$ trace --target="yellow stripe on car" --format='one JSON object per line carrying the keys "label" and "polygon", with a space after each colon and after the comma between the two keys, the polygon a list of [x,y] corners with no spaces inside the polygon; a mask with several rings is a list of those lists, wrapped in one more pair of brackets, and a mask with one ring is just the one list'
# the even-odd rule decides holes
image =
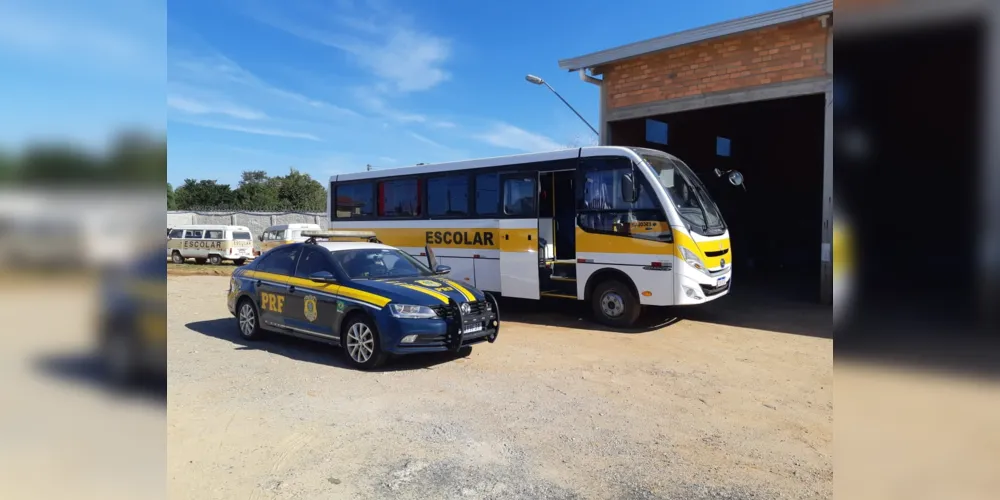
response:
{"label": "yellow stripe on car", "polygon": [[458,283],[452,280],[441,280],[443,281],[460,292],[466,299],[467,301],[472,302],[476,301],[476,297],[464,287]]}
{"label": "yellow stripe on car", "polygon": [[405,283],[395,282],[388,282],[394,285],[400,286],[408,289],[424,293],[438,299],[443,303],[447,304],[449,300],[449,297],[443,294],[430,289],[418,286]]}

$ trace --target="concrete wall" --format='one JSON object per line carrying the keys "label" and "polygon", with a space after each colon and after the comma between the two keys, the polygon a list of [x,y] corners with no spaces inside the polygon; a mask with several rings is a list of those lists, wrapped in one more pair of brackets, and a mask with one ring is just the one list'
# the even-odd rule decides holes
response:
{"label": "concrete wall", "polygon": [[795,22],[774,26],[645,55],[601,67],[609,109],[621,108],[666,100],[827,76],[827,40],[830,28],[824,28],[818,19],[811,18]]}
{"label": "concrete wall", "polygon": [[318,224],[324,229],[328,228],[326,214],[321,212],[313,213],[289,212],[203,212],[169,211],[167,215],[167,227],[188,224],[218,224],[247,226],[255,237],[260,235],[269,226],[279,224],[304,223],[313,223]]}

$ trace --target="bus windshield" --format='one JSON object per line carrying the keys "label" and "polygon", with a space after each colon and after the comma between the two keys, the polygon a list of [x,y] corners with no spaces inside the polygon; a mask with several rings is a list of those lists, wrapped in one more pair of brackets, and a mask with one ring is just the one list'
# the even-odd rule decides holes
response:
{"label": "bus windshield", "polygon": [[727,227],[717,206],[696,174],[682,161],[673,157],[637,151],[653,171],[674,206],[690,230],[705,236],[714,236],[723,234]]}

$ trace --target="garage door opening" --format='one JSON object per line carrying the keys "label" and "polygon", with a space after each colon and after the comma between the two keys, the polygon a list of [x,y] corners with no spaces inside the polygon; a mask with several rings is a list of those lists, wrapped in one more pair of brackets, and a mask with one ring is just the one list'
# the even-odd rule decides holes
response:
{"label": "garage door opening", "polygon": [[[825,97],[822,93],[803,96],[716,107],[611,123],[611,145],[639,146],[663,150],[681,158],[699,175],[718,204],[729,227],[733,252],[734,276],[733,295],[753,294],[798,301],[820,302]],[[747,191],[713,175],[714,167],[722,170],[739,169],[744,175]]]}

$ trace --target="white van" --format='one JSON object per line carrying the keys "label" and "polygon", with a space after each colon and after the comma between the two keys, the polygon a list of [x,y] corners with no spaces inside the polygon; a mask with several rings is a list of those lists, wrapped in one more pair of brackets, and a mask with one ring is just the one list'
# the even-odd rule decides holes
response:
{"label": "white van", "polygon": [[269,227],[263,232],[259,238],[261,243],[259,253],[263,253],[275,247],[286,244],[298,242],[304,242],[307,238],[302,236],[302,231],[319,231],[323,229],[317,224],[302,223],[276,225]]}
{"label": "white van", "polygon": [[187,259],[192,258],[199,264],[210,263],[214,265],[221,264],[222,260],[232,260],[239,266],[243,265],[247,260],[254,257],[252,235],[250,229],[244,226],[218,225],[182,225],[173,227],[168,233],[168,255],[174,263],[181,264]]}

